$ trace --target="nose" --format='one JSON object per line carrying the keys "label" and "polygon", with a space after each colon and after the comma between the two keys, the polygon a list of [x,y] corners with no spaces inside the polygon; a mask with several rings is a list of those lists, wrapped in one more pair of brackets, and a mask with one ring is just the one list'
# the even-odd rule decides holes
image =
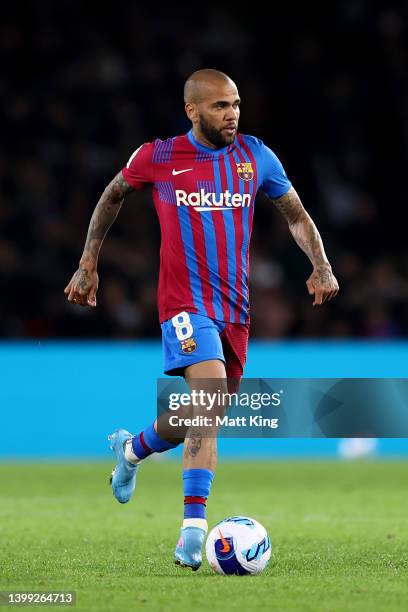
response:
{"label": "nose", "polygon": [[239,114],[239,108],[236,108],[236,109],[232,106],[228,107],[227,106],[226,114],[226,118],[228,121],[232,121],[236,122],[238,120]]}

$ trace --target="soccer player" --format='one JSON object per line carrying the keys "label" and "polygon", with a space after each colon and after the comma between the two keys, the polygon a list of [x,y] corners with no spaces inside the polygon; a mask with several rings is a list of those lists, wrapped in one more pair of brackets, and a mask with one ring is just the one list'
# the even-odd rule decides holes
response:
{"label": "soccer player", "polygon": [[[246,358],[249,326],[249,248],[256,193],[261,188],[284,216],[295,240],[311,261],[313,270],[306,283],[309,294],[314,296],[313,305],[320,305],[337,295],[338,287],[316,226],[304,208],[276,155],[257,137],[239,134],[240,99],[236,85],[226,74],[213,69],[195,71],[187,80],[184,89],[185,110],[193,128],[188,133],[167,139],[144,143],[135,150],[127,164],[106,187],[92,215],[85,245],[78,269],[65,289],[68,301],[83,306],[95,307],[98,284],[97,263],[101,245],[125,198],[130,192],[150,186],[161,229],[160,272],[158,290],[158,307],[163,340],[165,374],[182,375],[193,389],[199,379],[225,381],[226,377],[238,379],[242,376]],[[216,436],[206,437],[198,427],[184,439],[183,472],[185,509],[181,535],[175,550],[175,562],[196,570],[201,565],[203,544],[207,528],[205,509],[217,462]],[[121,504],[129,501],[135,488],[137,471],[144,458],[155,452],[163,452],[175,446],[178,442],[159,435],[156,421],[135,436],[121,428],[109,436],[117,461],[111,481],[114,496]]]}

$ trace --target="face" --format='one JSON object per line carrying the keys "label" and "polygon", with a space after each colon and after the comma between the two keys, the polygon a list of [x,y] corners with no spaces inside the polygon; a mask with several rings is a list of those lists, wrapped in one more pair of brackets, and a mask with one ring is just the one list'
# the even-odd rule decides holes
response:
{"label": "face", "polygon": [[196,104],[186,104],[186,111],[197,133],[216,148],[221,148],[233,143],[237,131],[240,112],[240,100],[236,86],[232,83],[227,83],[223,85],[215,84],[208,87],[200,102]]}

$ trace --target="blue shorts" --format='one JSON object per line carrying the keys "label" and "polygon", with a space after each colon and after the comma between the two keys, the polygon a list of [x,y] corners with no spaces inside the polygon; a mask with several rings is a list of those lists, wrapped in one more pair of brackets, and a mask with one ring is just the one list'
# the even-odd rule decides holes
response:
{"label": "blue shorts", "polygon": [[190,313],[183,311],[161,324],[165,374],[178,376],[183,375],[185,367],[207,360],[218,359],[225,363],[227,377],[238,378],[242,376],[246,359],[249,329],[249,323],[229,323],[212,319],[203,315]]}

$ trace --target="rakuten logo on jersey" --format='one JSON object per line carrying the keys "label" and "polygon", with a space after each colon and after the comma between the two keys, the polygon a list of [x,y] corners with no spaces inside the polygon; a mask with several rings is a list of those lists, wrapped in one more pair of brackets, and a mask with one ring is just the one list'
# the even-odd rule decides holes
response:
{"label": "rakuten logo on jersey", "polygon": [[227,190],[219,194],[213,193],[207,193],[204,189],[200,189],[200,191],[187,194],[184,190],[175,190],[177,206],[192,206],[196,211],[201,212],[220,210],[229,210],[241,207],[249,207],[251,200],[251,194],[233,194]]}

